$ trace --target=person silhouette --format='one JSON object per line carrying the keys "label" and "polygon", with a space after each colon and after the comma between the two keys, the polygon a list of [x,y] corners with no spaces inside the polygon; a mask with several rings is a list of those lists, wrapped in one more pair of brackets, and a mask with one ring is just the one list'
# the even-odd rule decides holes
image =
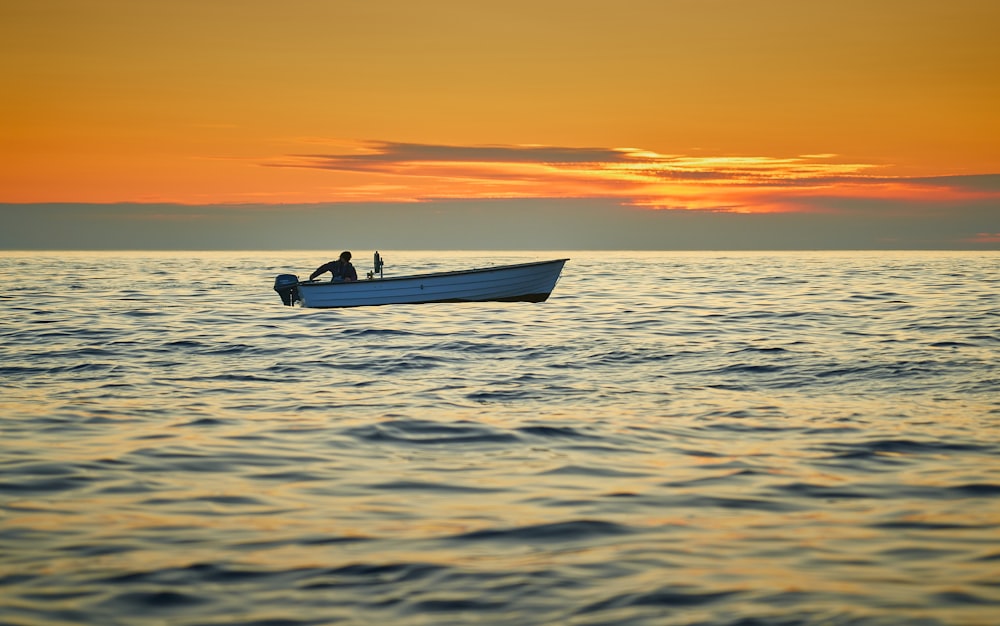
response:
{"label": "person silhouette", "polygon": [[351,282],[359,280],[355,269],[351,262],[352,254],[348,251],[344,251],[340,255],[338,260],[325,263],[319,267],[310,275],[309,280],[313,280],[318,276],[329,271],[332,275],[331,282]]}

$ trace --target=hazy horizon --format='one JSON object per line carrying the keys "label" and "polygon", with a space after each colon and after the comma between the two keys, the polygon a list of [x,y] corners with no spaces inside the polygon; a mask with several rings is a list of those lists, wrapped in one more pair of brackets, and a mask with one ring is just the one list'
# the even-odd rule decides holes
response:
{"label": "hazy horizon", "polygon": [[935,209],[910,210],[903,218],[896,203],[874,203],[817,213],[746,213],[642,209],[603,199],[435,201],[431,202],[279,205],[79,204],[0,204],[0,250],[325,250],[334,248],[434,250],[998,250],[997,212],[989,202],[972,203],[949,212]]}

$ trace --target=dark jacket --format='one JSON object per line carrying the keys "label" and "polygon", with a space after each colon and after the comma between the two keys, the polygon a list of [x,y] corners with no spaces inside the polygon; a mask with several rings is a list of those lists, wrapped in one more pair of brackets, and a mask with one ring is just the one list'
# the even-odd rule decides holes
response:
{"label": "dark jacket", "polygon": [[356,271],[352,264],[348,261],[335,260],[324,264],[318,268],[310,275],[309,280],[313,280],[318,276],[329,271],[332,275],[332,280],[349,280],[354,281],[358,280]]}

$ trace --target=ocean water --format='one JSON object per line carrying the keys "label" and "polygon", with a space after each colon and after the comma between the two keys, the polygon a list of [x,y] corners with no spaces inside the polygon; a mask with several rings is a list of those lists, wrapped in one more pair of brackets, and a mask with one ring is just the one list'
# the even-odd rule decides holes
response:
{"label": "ocean water", "polygon": [[308,274],[328,252],[1,252],[0,269],[0,624],[92,625],[596,624],[997,624],[1000,612],[1000,254],[947,252],[644,253],[632,252],[384,252],[387,275],[569,256],[562,278],[548,303],[445,304],[330,310],[284,308],[271,288],[275,273]]}

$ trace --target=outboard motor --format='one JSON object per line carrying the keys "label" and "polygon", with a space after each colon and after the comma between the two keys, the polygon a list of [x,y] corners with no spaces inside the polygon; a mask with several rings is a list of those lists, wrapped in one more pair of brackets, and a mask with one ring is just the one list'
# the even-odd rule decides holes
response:
{"label": "outboard motor", "polygon": [[299,281],[297,275],[287,274],[281,274],[276,277],[274,285],[274,290],[279,294],[285,306],[292,306],[295,301],[299,299],[297,287]]}

